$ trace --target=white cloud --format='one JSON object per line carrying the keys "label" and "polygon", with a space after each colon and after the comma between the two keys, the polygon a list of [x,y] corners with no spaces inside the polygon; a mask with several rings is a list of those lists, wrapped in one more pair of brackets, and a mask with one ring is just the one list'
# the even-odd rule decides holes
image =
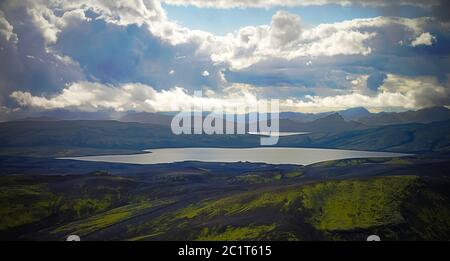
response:
{"label": "white cloud", "polygon": [[0,9],[0,35],[4,37],[7,41],[11,41],[13,43],[17,43],[18,41],[18,35],[13,32],[14,28],[13,27],[6,19],[3,12]]}
{"label": "white cloud", "polygon": [[[348,55],[367,55],[372,53],[371,41],[377,36],[378,31],[394,26],[405,28],[412,35],[416,36],[421,34],[425,25],[431,21],[429,18],[419,18],[413,19],[388,17],[381,17],[366,19],[357,19],[331,24],[322,24],[313,28],[303,27],[299,16],[285,11],[278,11],[273,17],[270,25],[250,26],[242,28],[236,33],[223,36],[217,36],[205,31],[189,29],[169,20],[159,1],[155,0],[115,1],[102,0],[98,1],[88,0],[60,1],[30,0],[27,6],[35,24],[40,30],[49,44],[56,42],[59,32],[72,21],[86,20],[85,12],[89,10],[99,13],[98,19],[102,19],[107,22],[122,26],[133,24],[146,28],[153,35],[172,45],[190,43],[197,46],[196,54],[208,56],[217,64],[226,64],[233,69],[242,69],[264,60],[273,59],[285,59],[290,60],[301,57]],[[218,6],[231,2],[240,5],[246,5],[250,2],[266,5],[278,4],[278,1],[223,1],[217,2]],[[368,1],[367,3],[375,4],[379,1]],[[403,39],[396,39],[396,44]],[[205,1],[206,5],[213,2]],[[292,4],[300,1],[291,1]],[[352,1],[343,1],[348,4]]]}
{"label": "white cloud", "polygon": [[59,33],[70,23],[90,19],[85,16],[86,11],[93,11],[100,15],[97,19],[102,19],[109,23],[125,26],[132,24],[136,24],[140,26],[164,20],[166,16],[164,11],[161,7],[159,2],[155,0],[137,0],[133,1],[121,0],[116,1],[102,0],[77,0],[65,1],[43,0],[26,0],[22,1],[11,1],[10,5],[21,7],[25,8],[33,21],[35,26],[40,30],[47,44],[53,44],[57,41]]}
{"label": "white cloud", "polygon": [[283,48],[291,46],[296,43],[299,39],[301,35],[302,31],[302,27],[300,23],[300,17],[297,15],[289,13],[285,11],[278,11],[272,18],[270,29],[270,40],[272,45],[277,48]]}
{"label": "white cloud", "polygon": [[447,81],[445,84],[441,83],[434,77],[427,76],[425,77],[408,77],[390,74],[384,82],[384,84],[379,88],[380,92],[394,92],[409,97],[412,103],[411,107],[415,107],[444,106],[450,104],[450,82]]}
{"label": "white cloud", "polygon": [[[389,108],[404,109],[416,109],[433,106],[444,106],[450,104],[450,90],[449,86],[442,85],[433,77],[413,77],[413,78],[389,74],[384,83],[379,89],[379,93],[373,96],[361,93],[360,91],[356,90],[348,94],[324,97],[318,96],[307,96],[302,100],[290,99],[286,100],[284,110],[316,112],[320,112],[345,109],[356,107],[364,107],[376,111],[382,111]],[[361,77],[355,85],[359,85],[365,77]]]}
{"label": "white cloud", "polygon": [[56,17],[50,9],[46,8],[42,8],[38,9],[31,9],[27,11],[32,18],[36,27],[38,27],[47,43],[55,43],[57,40],[57,36],[61,30],[61,27],[63,27],[63,24],[60,19]]}
{"label": "white cloud", "polygon": [[402,0],[398,1],[382,0],[367,0],[363,1],[359,0],[254,0],[183,0],[163,0],[161,1],[167,4],[186,6],[190,5],[203,8],[251,8],[249,7],[258,8],[266,8],[278,6],[290,7],[333,4],[343,5],[344,6],[353,4],[357,4],[367,6],[383,6],[402,5],[425,6],[433,6],[438,4],[437,0],[422,1],[420,0]]}
{"label": "white cloud", "polygon": [[307,31],[304,38],[312,40],[321,38],[325,35],[330,35],[337,32],[342,31],[367,31],[371,30],[387,28],[395,26],[400,27],[405,29],[411,33],[417,34],[423,32],[425,26],[433,21],[432,18],[422,17],[424,18],[413,18],[391,17],[384,17],[380,16],[380,17],[346,20],[346,21],[328,24],[321,24],[311,30]]}
{"label": "white cloud", "polygon": [[421,34],[415,39],[411,42],[411,46],[415,47],[421,45],[430,46],[436,41],[436,37],[427,32]]}
{"label": "white cloud", "polygon": [[83,11],[78,9],[72,10],[63,10],[65,11],[62,16],[57,16],[54,11],[56,7],[48,4],[51,2],[45,1],[32,1],[31,2],[24,1],[28,13],[32,19],[35,25],[41,32],[47,44],[52,44],[56,42],[59,33],[69,24],[77,20],[89,20],[85,15]]}
{"label": "white cloud", "polygon": [[[204,110],[212,110],[218,106],[231,107],[244,107],[254,104],[260,95],[261,90],[251,85],[241,84],[233,84],[223,90],[223,93],[210,92],[207,97],[197,97],[189,93],[181,87],[175,87],[169,90],[158,91],[147,85],[139,84],[126,84],[118,86],[113,86],[88,82],[78,82],[67,86],[62,92],[50,98],[34,96],[28,92],[16,91],[10,95],[20,106],[44,109],[67,109],[85,111],[96,111],[100,109],[111,109],[117,111],[176,111],[189,109],[193,104],[203,106]],[[356,87],[348,93],[326,97],[320,96],[307,96],[303,99],[290,98],[280,99],[280,108],[284,111],[321,112],[344,109],[363,106],[374,111],[384,110],[388,108],[405,109],[415,109],[432,106],[449,106],[450,86],[440,84],[434,77],[420,77],[412,78],[389,74],[376,95],[365,94],[360,88],[364,88],[368,76],[364,75],[347,78]]]}
{"label": "white cloud", "polygon": [[[264,60],[274,58],[278,58],[291,60],[300,57],[328,56],[343,55],[367,55],[373,51],[368,45],[368,41],[376,36],[376,32],[361,32],[358,30],[364,26],[369,27],[369,21],[361,19],[359,20],[354,20],[350,23],[325,24],[310,29],[304,28],[301,25],[299,16],[282,11],[279,11],[274,15],[270,26],[251,26],[242,28],[235,34],[230,34],[224,37],[211,47],[211,57],[215,62],[228,63],[234,69],[242,69]],[[379,27],[380,23],[370,21],[370,27]]]}
{"label": "white cloud", "polygon": [[303,52],[309,56],[324,56],[347,55],[367,55],[371,53],[372,49],[366,45],[367,41],[372,38],[377,34],[373,33],[363,33],[356,31],[338,31],[331,34],[323,38],[316,42],[314,42],[309,45],[304,46]]}
{"label": "white cloud", "polygon": [[394,28],[403,32],[398,35],[389,34],[391,39],[379,39],[387,44],[392,40],[392,45],[396,45],[402,39],[393,39],[407,35],[420,35],[426,26],[433,22],[431,18],[417,18],[413,19],[393,17],[381,17],[362,19],[355,19],[347,21],[329,24],[321,24],[312,28],[303,28],[297,15],[281,12],[274,14],[271,25],[244,27],[235,34],[230,34],[224,37],[215,39],[216,43],[211,48],[211,57],[215,62],[228,63],[234,69],[242,69],[264,60],[276,58],[292,60],[301,57],[333,56],[338,55],[370,55],[374,50],[370,45],[376,37],[384,37]]}
{"label": "white cloud", "polygon": [[[35,25],[40,31],[50,46],[57,41],[59,33],[71,23],[90,20],[84,15],[88,11],[93,11],[106,22],[121,26],[134,24],[146,29],[153,35],[172,45],[192,42],[197,48],[196,52],[211,58],[214,63],[227,65],[236,70],[242,69],[266,60],[305,58],[303,63],[313,67],[310,59],[316,62],[315,57],[322,56],[351,55],[368,55],[377,50],[372,44],[378,40],[387,46],[391,40],[393,45],[397,45],[400,41],[411,42],[412,46],[433,44],[435,37],[426,32],[430,24],[434,22],[432,18],[416,18],[380,17],[365,19],[355,19],[337,23],[323,24],[310,28],[302,24],[300,16],[284,11],[279,11],[273,16],[270,25],[252,26],[245,27],[234,33],[223,36],[216,36],[207,32],[185,28],[168,19],[159,2],[155,0],[115,1],[102,0],[98,1],[88,0],[60,1],[38,0],[34,1],[28,0],[24,4]],[[96,83],[81,82],[69,85],[61,93],[49,98],[32,95],[26,92],[15,92],[11,95],[20,105],[47,109],[56,108],[74,108],[82,110],[94,110],[101,108],[144,111],[163,110],[177,110],[187,101],[197,99],[179,87],[164,91],[157,91],[149,86],[138,84],[129,84],[117,86],[104,85]],[[441,104],[446,105],[445,99],[449,96],[446,87],[431,79],[416,78],[412,79],[389,75],[379,93],[370,93],[367,89],[367,75],[350,79],[351,93],[329,96],[309,96],[302,100],[294,99],[283,99],[284,106],[293,106],[291,110],[316,111],[330,110],[335,107],[344,108],[363,106],[374,108],[391,107],[414,108],[429,105]],[[0,33],[9,40],[18,38],[13,32],[13,28],[4,17],[0,15]],[[242,90],[233,94],[236,99],[242,95],[253,100],[257,95],[256,90],[249,88],[241,88]],[[67,64],[77,64],[74,60],[49,48],[56,58]],[[248,5],[249,1],[218,1],[217,5],[237,4]],[[219,69],[217,77],[221,85],[228,85],[223,71]],[[415,81],[421,85],[407,89],[392,89],[394,85],[413,86]],[[218,102],[217,98],[208,97],[204,102]],[[402,30],[400,34],[390,33],[392,28]],[[250,2],[263,5],[268,4],[263,0]],[[201,75],[205,77],[210,76],[210,72],[204,71]],[[290,1],[306,4],[312,1]],[[170,70],[168,75],[174,75],[176,70]],[[388,35],[390,39],[378,38]],[[278,5],[278,1],[272,1],[273,5]],[[231,93],[226,93],[225,98],[229,97]],[[203,1],[205,5],[213,2]],[[214,71],[210,70],[215,77]]]}
{"label": "white cloud", "polygon": [[118,86],[113,86],[89,82],[77,82],[69,85],[58,94],[49,98],[37,96],[33,96],[30,92],[15,91],[10,96],[22,107],[38,108],[47,110],[52,109],[65,109],[81,111],[96,111],[102,109],[111,109],[117,111],[146,111],[150,112],[157,111],[173,111],[186,110],[190,109],[192,105],[197,105],[201,104],[205,110],[212,110],[218,106],[233,106],[242,107],[251,102],[256,100],[255,94],[251,93],[245,88],[239,88],[229,89],[224,96],[210,97],[198,97],[188,93],[186,90],[180,87],[175,87],[169,90],[165,90],[157,91],[148,85],[138,84],[126,84]]}

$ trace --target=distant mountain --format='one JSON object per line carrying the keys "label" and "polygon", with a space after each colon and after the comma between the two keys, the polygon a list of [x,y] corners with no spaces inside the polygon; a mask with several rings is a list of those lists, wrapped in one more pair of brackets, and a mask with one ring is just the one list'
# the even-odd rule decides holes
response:
{"label": "distant mountain", "polygon": [[159,125],[164,126],[170,126],[173,116],[168,115],[164,114],[156,113],[141,112],[139,113],[130,113],[121,118],[120,119],[121,122],[133,122],[151,124]]}
{"label": "distant mountain", "polygon": [[[336,113],[324,116],[324,114],[317,119],[309,122],[301,122],[290,119],[280,119],[279,125],[280,127],[280,131],[287,132],[312,132],[331,133],[363,129],[368,128],[363,124],[358,122],[352,121],[347,122],[340,114]],[[173,116],[159,113],[150,113],[143,112],[139,113],[129,113],[120,119],[121,122],[129,122],[150,124],[170,127]],[[247,114],[245,119],[247,124],[246,129],[248,130],[249,115]],[[227,124],[224,121],[224,126]],[[203,116],[206,117],[207,113]]]}
{"label": "distant mountain", "polygon": [[375,114],[370,115],[359,119],[358,121],[367,125],[374,126],[379,126],[396,124],[417,123],[428,123],[442,121],[450,120],[450,110],[444,107],[433,107],[416,111],[398,112],[400,113],[390,112],[383,112]]}
{"label": "distant mountain", "polygon": [[340,132],[358,130],[367,128],[367,126],[358,122],[352,121],[346,121],[338,112],[333,114],[329,115],[310,122],[296,122],[292,120],[288,119],[284,119],[280,120],[280,131],[289,132],[295,132],[299,131],[301,132],[324,133],[336,133]]}
{"label": "distant mountain", "polygon": [[[299,126],[303,128],[314,128],[307,126],[299,125],[296,123],[311,123],[318,120],[326,118],[337,113],[341,116],[344,121],[350,122],[355,121],[368,126],[380,126],[411,123],[428,123],[440,121],[450,120],[450,110],[444,107],[435,107],[423,109],[416,111],[398,112],[389,112],[371,113],[366,109],[362,107],[357,107],[335,112],[313,113],[287,112],[280,112],[279,117],[281,123],[287,129],[297,130]],[[156,113],[144,112],[117,112],[109,111],[87,112],[80,112],[59,109],[40,112],[20,112],[4,117],[3,121],[42,121],[65,120],[118,120],[122,122],[132,122],[161,125],[162,126],[170,126],[173,116],[178,112],[160,112]],[[249,119],[249,113],[245,117],[247,122]],[[204,117],[210,113],[204,112]],[[345,130],[350,129],[346,127]]]}
{"label": "distant mountain", "polygon": [[43,121],[59,121],[60,119],[52,117],[48,117],[42,116],[40,117],[28,117],[19,119],[16,121],[32,121],[36,122]]}
{"label": "distant mountain", "polygon": [[352,108],[346,110],[338,111],[334,111],[319,113],[311,113],[289,112],[280,112],[280,119],[285,119],[294,121],[299,122],[311,122],[320,119],[324,118],[333,114],[337,113],[343,117],[345,121],[353,121],[358,120],[362,118],[370,116],[372,114],[368,110],[362,107],[358,107]]}
{"label": "distant mountain", "polygon": [[290,120],[298,122],[311,122],[315,120],[323,118],[333,114],[333,112],[317,113],[310,113],[290,112],[281,112],[280,115],[280,119],[285,120]]}
{"label": "distant mountain", "polygon": [[347,121],[356,121],[362,118],[371,116],[373,114],[366,109],[362,107],[355,107],[357,108],[352,108],[337,112]]}
{"label": "distant mountain", "polygon": [[81,151],[102,150],[141,150],[151,148],[200,146],[204,147],[211,146],[233,147],[250,146],[258,146],[260,138],[254,135],[174,135],[169,127],[160,125],[130,122],[108,121],[78,121],[70,120],[68,121],[17,121],[0,123],[0,154],[5,155],[13,154],[18,155],[23,153],[35,155],[50,155],[57,154],[74,155]]}
{"label": "distant mountain", "polygon": [[417,123],[385,126],[367,129],[342,132],[340,133],[331,133],[326,135],[318,133],[311,133],[310,135],[286,137],[279,142],[278,146],[308,147],[325,148],[352,149],[356,150],[383,151],[420,153],[434,151],[450,151],[450,120],[448,121],[435,122],[427,124]]}
{"label": "distant mountain", "polygon": [[91,112],[77,111],[73,111],[62,109],[56,109],[52,110],[38,111],[20,110],[15,112],[10,113],[6,119],[6,121],[43,121],[66,120],[110,120],[122,117],[121,112],[109,111],[99,111]]}

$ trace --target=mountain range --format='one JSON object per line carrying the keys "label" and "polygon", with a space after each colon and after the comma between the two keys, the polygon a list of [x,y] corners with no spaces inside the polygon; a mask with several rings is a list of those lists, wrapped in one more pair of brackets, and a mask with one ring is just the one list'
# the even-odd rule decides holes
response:
{"label": "mountain range", "polygon": [[[329,112],[319,113],[281,112],[279,115],[280,120],[287,120],[294,122],[306,123],[325,118],[337,113],[347,122],[355,121],[368,126],[380,126],[396,124],[413,123],[429,123],[437,121],[444,121],[450,119],[450,110],[445,107],[434,107],[426,108],[414,111],[398,112],[385,112],[373,113],[362,107],[358,107],[345,110]],[[147,123],[159,125],[169,126],[175,112],[113,112],[109,111],[89,112],[75,112],[64,110],[50,110],[44,112],[36,113],[29,115],[25,113],[19,113],[9,118],[9,121],[28,121],[51,120],[115,120],[125,122],[130,122]],[[291,124],[286,121],[287,126]],[[247,113],[246,120],[249,117]]]}
{"label": "mountain range", "polygon": [[[364,127],[361,125],[374,126],[380,126],[397,124],[416,123],[428,123],[440,121],[450,120],[450,110],[445,107],[433,107],[422,109],[416,111],[396,112],[390,112],[370,113],[367,109],[360,107],[334,112],[316,113],[282,112],[279,114],[280,121],[284,123],[286,129],[293,129],[292,125],[295,123],[305,123],[316,122],[316,126],[321,121],[317,122],[315,121],[323,119],[326,121],[329,120],[334,122],[343,120],[347,122],[353,122],[353,126],[358,129]],[[156,113],[151,113],[143,112],[139,113],[131,112],[118,119],[119,121],[128,122],[135,122],[156,124],[169,126],[172,118],[172,114]],[[246,120],[249,117],[247,113]],[[358,122],[360,124],[355,124],[354,122]],[[337,113],[341,118],[337,117]]]}

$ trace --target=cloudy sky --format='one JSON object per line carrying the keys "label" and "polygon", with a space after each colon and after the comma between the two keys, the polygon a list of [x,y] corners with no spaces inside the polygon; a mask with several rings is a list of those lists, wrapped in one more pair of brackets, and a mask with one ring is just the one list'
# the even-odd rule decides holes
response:
{"label": "cloudy sky", "polygon": [[[395,111],[450,105],[450,1],[388,0],[253,0],[97,0],[1,0],[0,8],[0,118],[22,111],[66,110],[87,112],[104,111],[118,112],[129,111],[174,111],[182,109],[191,102],[202,102],[207,106],[221,103],[238,104],[257,99],[279,99],[283,110],[306,112],[321,112],[363,106],[373,111]],[[194,91],[203,90],[203,98],[195,97]]]}

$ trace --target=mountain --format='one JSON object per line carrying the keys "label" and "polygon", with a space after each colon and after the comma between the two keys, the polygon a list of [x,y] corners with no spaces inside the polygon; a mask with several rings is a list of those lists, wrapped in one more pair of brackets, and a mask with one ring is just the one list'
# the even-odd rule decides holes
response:
{"label": "mountain", "polygon": [[450,119],[450,110],[444,107],[430,107],[432,108],[427,108],[416,111],[398,112],[400,113],[392,112],[383,112],[369,115],[365,117],[359,119],[358,121],[367,125],[374,126],[378,126],[395,124],[416,123],[428,123],[440,121],[445,121]]}
{"label": "mountain", "polygon": [[334,113],[319,119],[309,122],[297,122],[288,119],[280,120],[280,131],[289,132],[298,132],[329,133],[333,133],[363,129],[368,127],[358,122],[352,121],[347,121],[338,113]]}
{"label": "mountain", "polygon": [[19,121],[32,121],[36,122],[47,121],[60,121],[60,119],[51,117],[40,116],[42,117],[28,117],[16,120]]}
{"label": "mountain", "polygon": [[435,151],[450,151],[450,119],[449,121],[437,122],[426,124],[416,123],[385,126],[374,128],[359,130],[349,131],[324,135],[319,133],[314,133],[304,136],[294,136],[281,139],[277,146],[309,147],[324,148],[333,148],[358,150],[381,151],[420,153]]}
{"label": "mountain", "polygon": [[151,124],[166,126],[170,126],[173,116],[157,113],[138,112],[140,113],[129,113],[120,119],[121,122],[133,122]]}
{"label": "mountain", "polygon": [[109,110],[89,111],[72,111],[64,109],[56,109],[41,111],[36,111],[24,109],[8,113],[3,121],[30,121],[63,120],[113,120],[118,119],[124,116],[125,112],[118,112]]}
{"label": "mountain", "polygon": [[450,110],[445,107],[433,107],[422,109],[416,111],[396,112],[388,112],[372,113],[362,107],[357,107],[335,112],[315,113],[317,114],[309,113],[285,112],[280,113],[280,119],[304,123],[311,122],[327,117],[336,113],[342,116],[345,121],[357,121],[368,126],[381,126],[398,124],[417,123],[427,123],[450,120]]}
{"label": "mountain", "polygon": [[[301,122],[290,119],[280,117],[280,131],[291,132],[338,132],[362,129],[367,128],[363,124],[353,121],[347,121],[338,113],[331,113],[327,115],[324,114],[316,115],[317,119],[307,122]],[[173,116],[159,113],[150,113],[142,112],[140,113],[129,113],[120,119],[121,122],[129,122],[149,124],[165,126],[170,127]],[[342,113],[351,119],[353,114],[354,116],[360,112],[359,108],[354,111],[346,111]],[[284,116],[292,115],[301,115],[296,113],[285,113]],[[249,113],[245,117],[247,123],[249,120]],[[204,117],[206,117],[208,113],[204,113]],[[224,121],[224,127],[226,124]]]}
{"label": "mountain", "polygon": [[298,122],[310,122],[327,117],[333,114],[337,113],[343,117],[345,121],[353,121],[358,120],[362,118],[370,116],[372,114],[368,110],[362,107],[355,107],[357,108],[352,108],[345,110],[339,111],[335,111],[319,113],[311,113],[289,112],[280,112],[280,119],[286,119]]}
{"label": "mountain", "polygon": [[60,157],[65,156],[84,155],[117,154],[124,150],[131,150],[135,153],[147,148],[178,147],[185,147],[196,146],[200,147],[215,146],[228,147],[259,146],[259,136],[253,135],[174,135],[169,127],[160,125],[130,122],[108,121],[81,121],[72,120],[68,121],[20,121],[0,123],[0,155],[20,155],[24,154],[42,157],[49,156],[55,156]]}
{"label": "mountain", "polygon": [[333,112],[317,113],[309,113],[291,112],[280,112],[280,119],[296,121],[297,122],[309,122],[322,118],[326,117],[334,113]]}
{"label": "mountain", "polygon": [[355,107],[357,108],[352,108],[337,112],[347,121],[356,121],[362,118],[368,117],[373,114],[371,113],[366,109],[362,107]]}

